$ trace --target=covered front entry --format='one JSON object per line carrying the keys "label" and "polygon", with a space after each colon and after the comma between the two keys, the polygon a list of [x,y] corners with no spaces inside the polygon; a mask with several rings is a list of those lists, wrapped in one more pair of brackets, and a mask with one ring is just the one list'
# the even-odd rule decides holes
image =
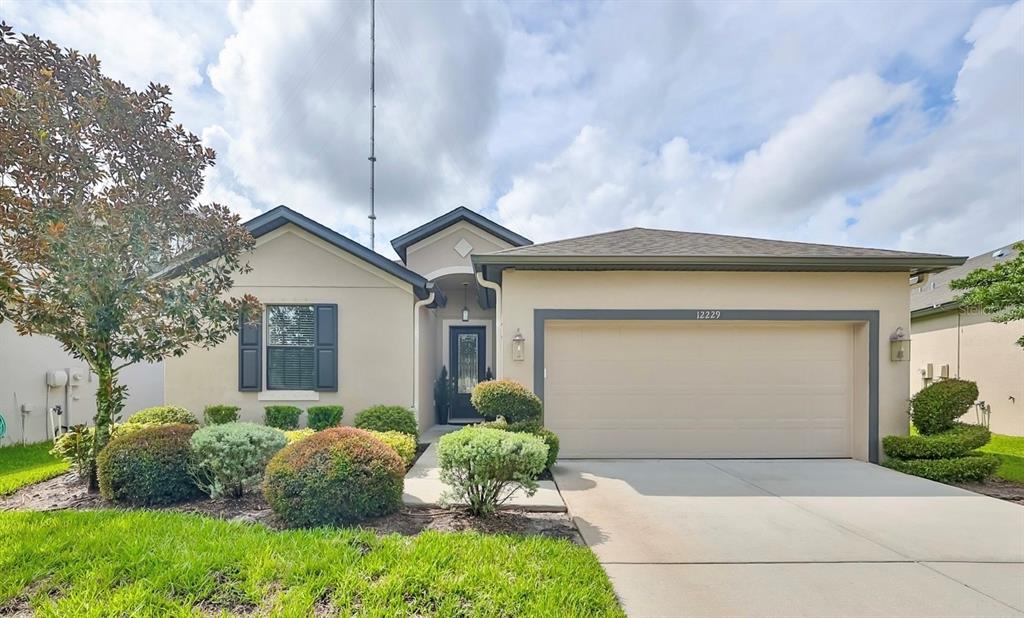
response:
{"label": "covered front entry", "polygon": [[449,360],[448,365],[451,369],[451,375],[454,385],[451,407],[448,419],[448,423],[478,422],[482,419],[471,404],[470,397],[475,386],[486,378],[486,348],[487,342],[485,326],[450,326],[449,331]]}
{"label": "covered front entry", "polygon": [[543,395],[545,402],[545,424],[561,437],[564,457],[690,458],[815,457],[851,457],[854,413],[867,414],[866,406],[855,411],[856,403],[867,401],[866,393],[856,396],[857,367],[854,328],[851,322],[809,321],[641,320],[554,320],[547,321],[544,327]]}

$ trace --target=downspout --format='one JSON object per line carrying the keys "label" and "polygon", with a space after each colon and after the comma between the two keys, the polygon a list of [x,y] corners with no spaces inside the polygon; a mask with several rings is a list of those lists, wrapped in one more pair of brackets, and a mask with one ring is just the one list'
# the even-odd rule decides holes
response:
{"label": "downspout", "polygon": [[479,285],[487,289],[492,289],[495,293],[496,312],[495,317],[495,379],[501,379],[504,377],[503,370],[503,353],[504,355],[502,324],[502,295],[501,288],[498,284],[487,280],[483,277],[483,273],[478,271],[476,274],[476,280]]}
{"label": "downspout", "polygon": [[429,293],[426,299],[418,301],[414,304],[414,330],[413,353],[413,371],[414,371],[412,407],[416,415],[417,421],[419,423],[420,399],[419,401],[420,375],[420,313],[420,309],[434,302],[435,294],[432,283],[428,283],[428,288]]}

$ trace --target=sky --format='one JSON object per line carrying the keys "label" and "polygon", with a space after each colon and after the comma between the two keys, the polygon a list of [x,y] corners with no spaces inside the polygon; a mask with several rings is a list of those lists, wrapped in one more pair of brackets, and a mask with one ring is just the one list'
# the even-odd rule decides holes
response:
{"label": "sky", "polygon": [[[376,2],[376,169],[377,251],[394,258],[390,239],[462,204],[538,242],[634,226],[967,255],[979,254],[1024,238],[1024,10],[1019,2],[541,2]],[[369,245],[369,2],[53,2],[2,0],[0,17],[15,28],[100,57],[104,73],[140,90],[152,81],[170,85],[177,120],[219,153],[200,199],[226,204],[247,219],[281,203]]]}

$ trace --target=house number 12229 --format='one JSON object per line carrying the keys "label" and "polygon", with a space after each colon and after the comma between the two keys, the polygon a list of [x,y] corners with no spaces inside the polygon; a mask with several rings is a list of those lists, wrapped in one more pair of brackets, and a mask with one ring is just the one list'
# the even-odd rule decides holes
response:
{"label": "house number 12229", "polygon": [[696,314],[696,319],[701,320],[713,320],[721,318],[721,311],[717,310],[698,310]]}

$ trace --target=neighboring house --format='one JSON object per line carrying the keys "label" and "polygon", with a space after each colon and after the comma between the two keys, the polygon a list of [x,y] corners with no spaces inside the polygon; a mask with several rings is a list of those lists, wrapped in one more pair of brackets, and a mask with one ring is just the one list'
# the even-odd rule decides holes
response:
{"label": "neighboring house", "polygon": [[[912,393],[943,377],[957,377],[978,382],[979,399],[991,408],[990,427],[995,433],[1024,436],[1024,349],[1014,343],[1024,334],[1024,320],[1004,324],[994,322],[982,311],[963,311],[955,300],[959,292],[949,289],[949,282],[980,268],[990,268],[993,264],[1015,258],[1016,252],[1012,247],[1005,247],[969,259],[962,265],[943,272],[926,275],[913,282],[910,297],[912,335],[910,389]],[[978,410],[974,409],[963,418],[968,422],[981,422]]]}
{"label": "neighboring house", "polygon": [[[468,391],[489,373],[523,382],[545,400],[544,423],[560,435],[565,457],[849,457],[877,462],[880,436],[905,433],[910,363],[890,361],[889,336],[898,328],[909,329],[907,277],[959,265],[965,258],[635,228],[538,245],[472,211],[460,207],[392,241],[401,261],[393,262],[282,205],[246,223],[257,243],[248,259],[253,271],[237,276],[235,293],[252,293],[266,305],[261,322],[242,326],[240,336],[210,350],[199,350],[166,361],[165,401],[195,409],[214,403],[239,404],[246,419],[261,419],[263,406],[274,403],[344,405],[347,424],[360,409],[379,403],[413,406],[421,426],[476,421]],[[443,365],[453,374],[458,390],[451,411],[435,411],[432,390]]]}
{"label": "neighboring house", "polygon": [[[7,436],[1,443],[43,441],[52,435],[53,425],[90,424],[95,414],[96,379],[84,363],[70,356],[55,339],[43,335],[19,336],[11,323],[1,323],[0,328],[0,411],[7,425]],[[141,408],[162,404],[163,398],[163,363],[141,363],[122,369],[119,380],[130,388],[125,407],[125,416]],[[47,409],[60,405],[62,413],[52,424]],[[49,378],[52,385],[48,384],[48,372],[59,372]]]}

